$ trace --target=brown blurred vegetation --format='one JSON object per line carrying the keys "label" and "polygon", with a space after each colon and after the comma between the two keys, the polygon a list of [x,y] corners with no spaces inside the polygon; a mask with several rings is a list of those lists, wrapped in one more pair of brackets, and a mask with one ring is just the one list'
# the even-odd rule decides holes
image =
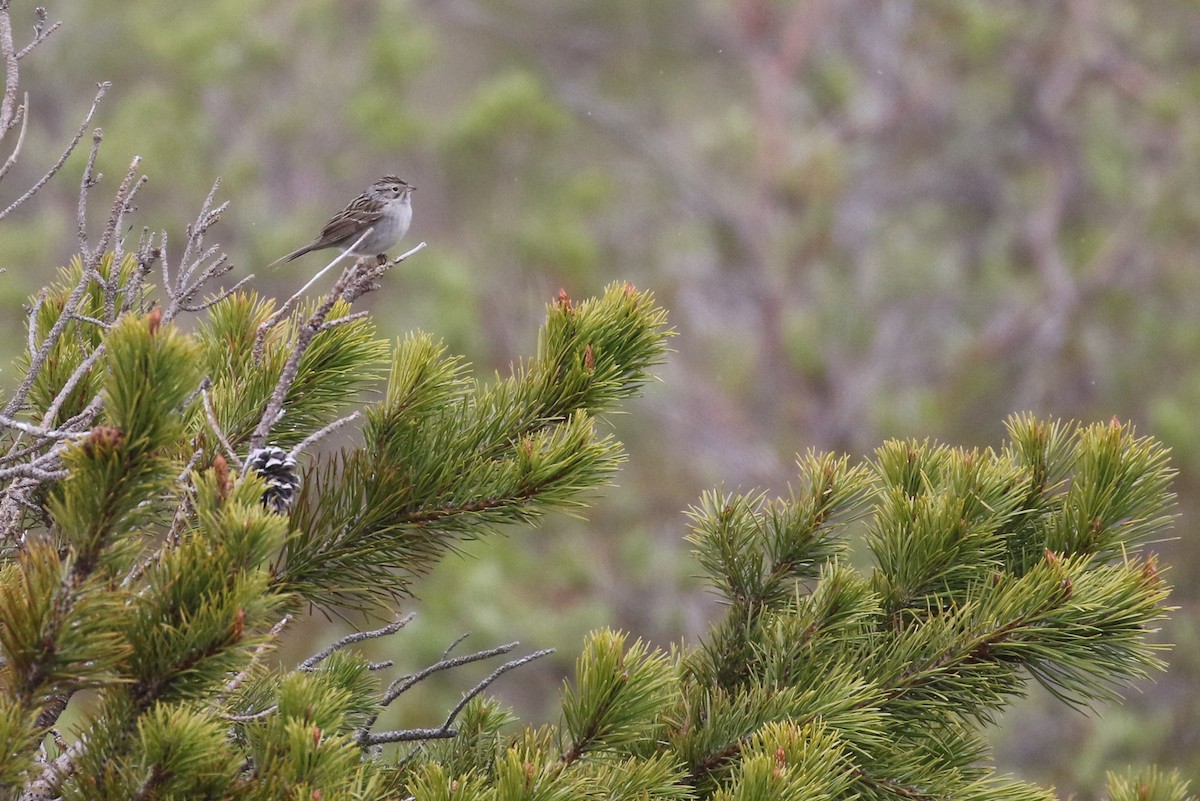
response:
{"label": "brown blurred vegetation", "polygon": [[[58,155],[102,79],[114,82],[98,118],[106,136],[99,169],[117,177],[138,153],[150,178],[133,220],[179,239],[216,175],[233,207],[223,226],[224,246],[265,292],[292,292],[321,262],[315,257],[266,275],[260,267],[301,243],[373,178],[393,170],[419,187],[410,241],[431,244],[373,300],[380,326],[394,335],[418,326],[437,333],[487,371],[528,353],[543,304],[561,288],[582,297],[619,278],[653,290],[673,313],[677,350],[657,388],[616,426],[631,455],[625,472],[585,523],[569,520],[470,549],[476,559],[450,562],[423,588],[413,664],[435,655],[460,631],[560,648],[560,672],[588,628],[609,622],[661,643],[700,636],[712,609],[692,581],[681,510],[716,483],[786,492],[793,454],[811,447],[865,455],[885,437],[937,438],[967,445],[995,444],[1010,411],[1074,419],[1128,418],[1173,447],[1179,472],[1180,540],[1161,545],[1180,608],[1162,636],[1175,644],[1169,673],[1124,706],[1087,719],[1040,698],[1012,712],[997,740],[1001,765],[1088,797],[1107,769],[1154,760],[1200,776],[1200,685],[1195,526],[1200,478],[1200,324],[1200,10],[1187,0],[853,2],[849,0],[456,0],[327,2],[94,0],[50,7],[65,26],[22,66],[33,109],[28,142],[8,187],[26,186]],[[71,255],[81,154],[0,237],[0,298],[10,311]],[[529,672],[510,697],[536,717],[556,677]],[[22,340],[20,316],[9,311],[3,329],[13,349]]]}

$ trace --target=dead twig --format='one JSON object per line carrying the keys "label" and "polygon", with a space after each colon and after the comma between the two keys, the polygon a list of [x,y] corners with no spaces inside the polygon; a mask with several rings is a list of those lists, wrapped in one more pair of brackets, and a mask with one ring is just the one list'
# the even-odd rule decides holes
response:
{"label": "dead twig", "polygon": [[0,212],[0,220],[4,219],[17,208],[27,201],[61,170],[66,161],[74,151],[90,125],[101,100],[111,84],[107,82],[98,83],[98,89],[91,106],[75,135],[58,159],[44,175],[20,197],[6,208]]}
{"label": "dead twig", "polygon": [[311,672],[325,659],[337,651],[349,645],[367,640],[388,636],[399,631],[415,618],[415,613],[410,613],[389,624],[378,629],[361,632],[356,632],[340,639],[307,659],[298,666],[297,670],[303,672]]}

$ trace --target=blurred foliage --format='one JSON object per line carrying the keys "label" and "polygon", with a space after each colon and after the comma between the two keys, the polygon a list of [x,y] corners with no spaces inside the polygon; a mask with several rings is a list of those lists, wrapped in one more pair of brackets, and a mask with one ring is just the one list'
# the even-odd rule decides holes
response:
{"label": "blurred foliage", "polygon": [[[663,384],[618,424],[631,456],[616,488],[585,527],[570,521],[523,540],[523,557],[485,545],[477,560],[448,566],[423,586],[432,632],[472,628],[565,646],[602,621],[660,642],[698,634],[711,611],[696,586],[671,568],[683,547],[681,510],[714,483],[785,489],[792,454],[812,446],[860,453],[883,437],[934,436],[975,445],[999,439],[998,419],[1024,409],[1049,417],[1133,420],[1174,448],[1184,536],[1195,526],[1200,478],[1200,325],[1200,104],[1200,39],[1189,0],[892,2],[865,7],[850,0],[594,0],[585,4],[527,0],[223,1],[186,5],[138,0],[51,4],[64,27],[21,66],[33,111],[25,150],[6,187],[25,187],[54,159],[86,109],[96,80],[114,82],[97,120],[106,133],[99,166],[113,180],[137,153],[150,177],[133,222],[180,236],[216,175],[233,207],[222,235],[242,274],[259,269],[265,291],[292,292],[315,262],[263,275],[259,267],[299,244],[374,177],[394,170],[419,187],[411,241],[431,244],[374,299],[384,335],[425,327],[485,367],[502,368],[532,344],[523,338],[558,288],[583,296],[618,278],[655,290],[682,333]],[[1158,761],[1200,775],[1197,577],[1183,568],[1172,576],[1180,609],[1164,638],[1179,643],[1169,675],[1105,719],[1052,719],[1036,701],[1013,716],[1021,741],[1004,745],[1032,777],[1088,797],[1113,763]],[[0,296],[26,297],[48,279],[32,267],[71,259],[80,153],[0,240]],[[1200,563],[1195,538],[1162,545],[1174,565]],[[1126,724],[1151,708],[1169,710],[1156,734]],[[11,349],[23,340],[19,318],[2,322]]]}

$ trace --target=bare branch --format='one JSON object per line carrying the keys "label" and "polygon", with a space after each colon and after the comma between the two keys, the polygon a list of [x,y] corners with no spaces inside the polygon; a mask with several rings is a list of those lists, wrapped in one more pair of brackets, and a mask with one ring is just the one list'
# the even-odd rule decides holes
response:
{"label": "bare branch", "polygon": [[470,700],[478,695],[505,673],[555,652],[555,649],[542,649],[526,656],[508,662],[500,666],[466,693],[460,701],[452,710],[443,724],[443,729],[448,729]]}
{"label": "bare branch", "polygon": [[464,632],[447,646],[442,655],[442,659],[446,659],[455,648],[470,636],[470,632]]}
{"label": "bare branch", "polygon": [[[469,690],[451,711],[441,726],[436,728],[410,729],[373,733],[364,728],[356,733],[356,741],[362,746],[370,746],[388,743],[450,738],[456,735],[457,731],[451,728],[455,720],[471,700],[481,693],[505,673],[550,654],[554,653],[554,649],[544,649],[503,664]],[[517,644],[516,643],[489,652],[479,652],[493,655],[497,652],[506,652]],[[461,658],[475,660],[470,657]],[[454,662],[459,660],[448,660]]]}
{"label": "bare branch", "polygon": [[417,684],[435,673],[508,653],[518,646],[519,642],[515,642],[458,657],[443,659],[417,672],[396,680],[386,690],[380,704],[381,708],[389,705],[405,692]]}
{"label": "bare branch", "polygon": [[20,797],[20,801],[35,801],[54,797],[53,789],[74,772],[74,761],[82,755],[87,747],[87,736],[85,732],[61,754],[54,760],[47,763],[41,773],[26,784]]}
{"label": "bare branch", "polygon": [[22,382],[3,410],[3,414],[11,416],[22,407],[34,382],[50,352],[62,335],[63,331],[70,320],[69,315],[77,310],[89,282],[86,272],[80,279],[65,302],[62,312],[41,344],[36,353],[31,354],[31,361]]}
{"label": "bare branch", "polygon": [[397,730],[375,733],[363,731],[355,739],[360,745],[367,746],[389,743],[422,741],[437,739],[450,739],[458,735],[456,730],[439,727],[437,728],[422,728]]}
{"label": "bare branch", "polygon": [[[93,265],[98,265],[100,260],[112,241],[123,217],[127,203],[135,185],[135,177],[141,160],[140,156],[135,156],[115,194],[112,208],[109,218],[91,257]],[[106,315],[110,317],[109,311],[115,309],[115,297],[118,284],[117,280],[110,280],[105,302]]]}
{"label": "bare branch", "polygon": [[[90,371],[105,351],[105,343],[101,342],[76,368],[68,379],[63,385],[43,416],[41,421],[42,425],[48,427],[52,425],[63,405],[79,383]],[[100,395],[95,395],[88,408],[94,404],[97,412],[101,401]]]}
{"label": "bare branch", "polygon": [[338,326],[346,324],[369,316],[369,311],[363,311],[357,312],[327,321],[321,325],[320,331],[325,331],[330,330]]}
{"label": "bare branch", "polygon": [[408,624],[415,617],[415,613],[409,613],[398,620],[378,629],[354,633],[342,638],[316,654],[307,659],[298,666],[297,670],[303,672],[311,672],[325,659],[338,650],[352,644],[370,639],[388,636],[397,632]]}
{"label": "bare branch", "polygon": [[[116,212],[114,230],[121,230],[125,215],[134,210],[133,200],[140,189],[149,181],[147,175],[142,175],[128,191]],[[124,236],[120,236],[115,239],[113,250],[114,254],[114,262],[120,263],[123,256],[124,246]],[[135,158],[134,162],[140,162],[140,156]]]}
{"label": "bare branch", "polygon": [[21,126],[15,146],[5,163],[0,169],[0,181],[5,176],[16,162],[22,147],[27,127],[29,116],[29,95],[25,92],[23,105],[18,108],[18,112],[21,116]]}
{"label": "bare branch", "polygon": [[88,436],[88,432],[76,432],[47,428],[9,417],[0,415],[0,424],[40,438],[57,440],[70,439],[81,439]]}
{"label": "bare branch", "polygon": [[46,27],[47,15],[46,9],[42,7],[35,8],[38,17],[38,21],[35,25],[34,32],[34,39],[20,51],[16,54],[16,58],[19,60],[27,56],[33,49],[39,45],[63,25],[59,20]]}
{"label": "bare branch", "polygon": [[289,455],[291,458],[295,458],[306,449],[326,436],[344,425],[356,420],[361,414],[357,411],[347,416],[334,421],[310,435],[293,448]]}
{"label": "bare branch", "polygon": [[[290,624],[293,618],[292,614],[287,614],[270,629],[266,640],[257,646],[247,666],[225,685],[224,693],[234,692],[245,680],[252,668],[269,648],[272,641],[276,639],[285,627]],[[270,711],[265,709],[260,715]]]}
{"label": "bare branch", "polygon": [[[203,285],[214,278],[224,275],[234,269],[227,255],[221,252],[220,246],[215,245],[205,249],[203,243],[205,235],[229,206],[228,200],[214,208],[213,203],[220,184],[219,179],[212,186],[195,221],[187,227],[184,249],[172,277],[171,265],[167,255],[167,237],[165,231],[161,235],[157,254],[161,261],[163,287],[169,300],[163,311],[163,321],[172,321],[181,311],[192,312],[203,311],[227,298],[254,277],[250,275],[238,281],[231,289],[219,291],[215,296],[197,303],[192,300]],[[149,246],[144,244],[141,249],[146,250]]]}
{"label": "bare branch", "polygon": [[324,322],[330,311],[354,277],[359,267],[357,263],[346,267],[330,292],[323,300],[300,331],[288,359],[285,364],[271,397],[250,440],[249,452],[262,448],[270,431],[281,415],[285,399],[296,377],[301,359]]}
{"label": "bare branch", "polygon": [[[216,179],[202,205],[201,210],[195,222],[188,227],[184,251],[180,259],[180,271],[184,281],[190,275],[190,271],[186,267],[192,258],[192,253],[202,246],[204,234],[228,204],[224,204],[214,212],[210,211],[220,184],[220,180]],[[197,262],[203,260],[202,256]]]}
{"label": "bare branch", "polygon": [[221,302],[229,297],[255,278],[254,274],[250,274],[236,283],[228,289],[222,289],[218,294],[207,299],[199,303],[194,304],[190,303],[181,305],[181,310],[193,313],[203,311]]}
{"label": "bare branch", "polygon": [[12,25],[7,2],[0,5],[0,53],[5,65],[5,89],[3,97],[0,101],[0,136],[7,132],[15,123],[13,116],[19,80],[18,61],[13,39]]}
{"label": "bare branch", "polygon": [[240,464],[241,460],[225,435],[216,417],[208,391],[211,382],[207,377],[201,384],[201,393],[208,422],[226,452],[226,456],[230,459],[231,464]]}
{"label": "bare branch", "polygon": [[[361,272],[343,293],[343,299],[352,303],[364,294],[379,288],[378,280],[389,270],[426,247],[426,243],[422,241],[407,252],[389,261],[377,264]],[[359,260],[361,265],[363,260]]]}
{"label": "bare branch", "polygon": [[97,326],[103,330],[107,330],[111,327],[110,323],[104,321],[99,319],[78,313],[71,313],[70,318],[75,320]]}
{"label": "bare branch", "polygon": [[176,479],[176,483],[184,483],[191,472],[194,469],[200,458],[205,452],[205,448],[196,448]]}
{"label": "bare branch", "polygon": [[36,353],[37,349],[36,343],[37,319],[46,299],[47,289],[43,287],[39,292],[32,305],[29,312],[28,330],[27,343],[28,351],[31,357]]}
{"label": "bare branch", "polygon": [[79,244],[79,250],[84,260],[84,276],[88,276],[89,268],[95,269],[89,254],[86,219],[87,201],[90,188],[96,184],[102,176],[95,174],[94,170],[99,148],[103,139],[103,131],[98,127],[93,132],[91,149],[81,178],[80,189],[77,211],[77,232]]}
{"label": "bare branch", "polygon": [[0,469],[0,481],[15,478],[33,479],[36,483],[41,483],[64,479],[69,475],[67,471],[59,470],[47,470],[36,467],[31,463],[15,465]]}
{"label": "bare branch", "polygon": [[233,722],[241,723],[254,721],[263,719],[278,711],[278,705],[274,704],[256,713],[241,715],[233,715],[229,714],[223,715],[223,719]]}
{"label": "bare branch", "polygon": [[[83,410],[58,426],[61,429],[78,429],[90,426],[103,404],[103,398],[101,394],[97,393]],[[60,394],[47,412],[57,415],[61,403],[69,392],[65,393],[60,390]],[[95,351],[84,361],[93,363],[101,355]],[[45,426],[49,426],[53,419],[44,415],[41,423]],[[81,367],[77,369],[77,373],[81,375],[86,372],[86,368],[81,363]],[[75,380],[74,373],[69,382]],[[103,351],[103,346],[98,350]]]}
{"label": "bare branch", "polygon": [[45,448],[45,441],[39,441],[30,443],[19,449],[14,446],[9,452],[0,458],[0,465],[9,463],[23,459]]}
{"label": "bare branch", "polygon": [[0,213],[0,220],[4,219],[14,210],[27,201],[51,179],[57,174],[81,140],[84,134],[90,125],[101,100],[111,84],[107,82],[98,83],[98,91],[88,112],[72,140],[65,149],[56,163],[49,169],[45,175],[20,197]]}
{"label": "bare branch", "polygon": [[339,254],[317,273],[288,299],[284,304],[259,326],[256,336],[253,352],[255,363],[259,362],[262,356],[266,337],[271,328],[288,316],[302,298],[304,294],[314,283],[334,266],[348,257],[353,250],[374,230],[369,227],[348,249]]}

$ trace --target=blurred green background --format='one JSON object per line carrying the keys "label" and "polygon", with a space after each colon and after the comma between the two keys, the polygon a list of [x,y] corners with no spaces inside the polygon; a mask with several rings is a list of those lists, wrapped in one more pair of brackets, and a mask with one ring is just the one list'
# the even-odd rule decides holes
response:
{"label": "blurred green background", "polygon": [[[216,231],[242,276],[257,271],[260,292],[288,295],[326,261],[316,255],[269,274],[262,266],[310,239],[326,219],[381,174],[394,172],[419,187],[408,244],[430,243],[367,300],[389,337],[417,327],[439,334],[487,375],[532,352],[544,305],[562,288],[581,298],[618,279],[652,290],[672,312],[677,350],[656,387],[612,423],[630,451],[628,465],[583,522],[564,518],[469,548],[421,585],[417,623],[378,649],[407,669],[426,665],[463,630],[477,648],[519,638],[528,648],[558,647],[559,655],[504,678],[495,688],[532,721],[554,714],[556,689],[590,627],[616,625],[661,645],[697,639],[718,610],[692,577],[683,509],[716,484],[786,493],[794,454],[812,447],[865,455],[885,437],[932,437],[972,446],[997,445],[1011,411],[1080,420],[1130,419],[1174,448],[1181,502],[1178,540],[1160,545],[1179,608],[1163,632],[1171,669],[1123,704],[1085,718],[1035,693],[1006,716],[995,739],[1000,766],[1082,798],[1094,796],[1106,769],[1154,761],[1200,778],[1200,641],[1196,619],[1200,466],[1200,269],[1200,8],[1191,0],[928,0],[921,2],[834,0],[212,0],[200,4],[142,0],[63,0],[48,7],[65,26],[21,65],[33,112],[21,161],[0,190],[8,204],[52,163],[84,115],[99,80],[114,83],[95,120],[106,134],[98,162],[107,179],[92,193],[94,226],[108,214],[104,203],[135,154],[149,176],[129,235],[165,229],[176,247],[215,177],[232,208]],[[84,143],[61,175],[0,229],[2,332],[10,352],[24,340],[19,304],[72,255]],[[475,677],[461,671],[399,705],[403,725],[429,725]],[[317,617],[293,625],[294,657],[309,653],[345,628]],[[31,5],[14,2],[14,25],[23,42],[36,19]]]}

